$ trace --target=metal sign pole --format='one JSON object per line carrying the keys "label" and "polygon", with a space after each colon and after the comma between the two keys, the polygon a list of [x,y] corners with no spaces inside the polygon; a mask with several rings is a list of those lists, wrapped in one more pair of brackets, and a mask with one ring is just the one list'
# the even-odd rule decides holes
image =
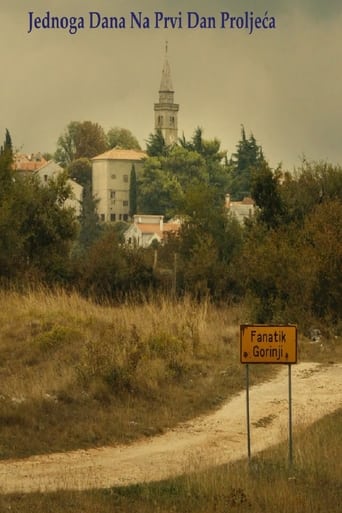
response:
{"label": "metal sign pole", "polygon": [[293,450],[292,429],[292,390],[291,369],[291,364],[289,364],[288,367],[288,378],[289,400],[289,464],[291,468],[293,461]]}
{"label": "metal sign pole", "polygon": [[251,450],[250,429],[250,422],[249,393],[249,366],[250,365],[246,364],[246,410],[247,416],[246,414],[247,422],[247,439],[248,457],[249,462],[251,458]]}

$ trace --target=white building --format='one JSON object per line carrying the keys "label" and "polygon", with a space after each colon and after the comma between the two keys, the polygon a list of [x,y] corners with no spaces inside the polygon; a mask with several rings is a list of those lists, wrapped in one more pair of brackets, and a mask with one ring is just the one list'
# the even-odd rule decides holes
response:
{"label": "white building", "polygon": [[[79,217],[81,213],[82,208],[83,192],[83,187],[75,181],[71,179],[67,179],[67,184],[71,190],[71,194],[69,198],[65,201],[64,206],[73,208],[77,217]],[[38,176],[40,180],[43,184],[48,182],[51,178],[52,179],[56,178],[59,174],[64,173],[64,169],[57,163],[53,159],[44,164],[40,168],[35,171],[36,176]]]}
{"label": "white building", "polygon": [[255,204],[252,198],[246,197],[241,201],[231,201],[229,194],[226,194],[225,201],[225,206],[229,213],[236,217],[237,220],[243,225],[244,220],[253,217],[255,212]]}
{"label": "white building", "polygon": [[124,234],[125,242],[126,244],[145,248],[150,247],[154,242],[161,244],[169,232],[176,234],[180,227],[180,220],[175,220],[164,223],[164,215],[138,214],[139,215],[134,215],[133,224],[128,228]]}
{"label": "white building", "polygon": [[147,157],[146,153],[142,151],[115,148],[92,158],[92,177],[93,195],[98,201],[97,209],[100,220],[104,222],[129,221],[129,198],[130,176],[134,165],[137,175],[143,164],[143,160]]}

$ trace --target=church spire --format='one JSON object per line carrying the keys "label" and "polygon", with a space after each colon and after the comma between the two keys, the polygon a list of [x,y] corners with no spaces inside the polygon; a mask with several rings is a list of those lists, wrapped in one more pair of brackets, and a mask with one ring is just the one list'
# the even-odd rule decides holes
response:
{"label": "church spire", "polygon": [[173,92],[172,80],[171,79],[171,71],[170,66],[168,60],[168,43],[166,40],[165,49],[165,56],[160,86],[159,92]]}
{"label": "church spire", "polygon": [[165,51],[165,56],[159,92],[159,103],[154,104],[155,120],[155,130],[161,130],[164,138],[167,145],[170,145],[176,142],[178,137],[178,121],[177,117],[179,108],[179,105],[174,103],[174,92],[171,77],[171,71],[168,59],[168,43],[166,40]]}

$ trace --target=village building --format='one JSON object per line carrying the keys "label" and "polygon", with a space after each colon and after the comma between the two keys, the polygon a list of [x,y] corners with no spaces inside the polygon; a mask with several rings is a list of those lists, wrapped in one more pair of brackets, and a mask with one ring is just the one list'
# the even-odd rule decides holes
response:
{"label": "village building", "polygon": [[231,215],[235,216],[239,223],[243,224],[245,220],[253,217],[255,212],[255,203],[252,198],[246,197],[241,201],[232,201],[229,194],[226,194],[225,199],[225,206],[227,210]]}
{"label": "village building", "polygon": [[43,165],[47,163],[47,160],[43,157],[41,153],[36,153],[26,154],[16,153],[13,158],[13,170],[22,174],[28,174],[33,172],[40,168]]}
{"label": "village building", "polygon": [[[67,181],[67,185],[70,189],[71,193],[64,203],[64,207],[68,208],[69,207],[73,209],[77,217],[79,217],[81,213],[82,208],[83,192],[83,186],[76,182],[76,181],[69,178]],[[34,174],[39,178],[42,184],[47,184],[51,180],[56,178],[60,174],[65,172],[63,168],[57,163],[53,160],[50,160],[37,169]]]}
{"label": "village building", "polygon": [[144,158],[148,155],[142,151],[121,149],[117,147],[97,156],[92,159],[92,177],[93,195],[98,202],[97,209],[100,221],[104,222],[129,221],[129,192],[131,171],[134,165],[137,174],[142,167]]}
{"label": "village building", "polygon": [[172,220],[168,222],[164,222],[164,216],[162,215],[138,214],[133,216],[133,222],[129,228],[125,231],[124,235],[125,243],[132,246],[145,248],[153,246],[155,244],[162,244],[169,234],[176,234],[180,228],[181,225],[179,219]]}

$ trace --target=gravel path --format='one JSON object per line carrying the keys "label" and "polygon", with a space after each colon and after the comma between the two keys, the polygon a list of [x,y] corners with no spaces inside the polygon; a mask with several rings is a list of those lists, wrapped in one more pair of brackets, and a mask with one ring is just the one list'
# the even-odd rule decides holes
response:
{"label": "gravel path", "polygon": [[[160,436],[139,441],[127,446],[108,447],[36,456],[20,460],[8,460],[0,462],[0,493],[44,491],[52,491],[60,489],[77,489],[102,488],[158,480],[193,470],[236,460],[247,456],[246,419],[246,394],[244,390],[212,414],[194,419]],[[332,364],[325,366],[314,363],[303,363],[292,366],[292,377],[293,425],[295,430],[310,423],[342,406],[342,364]],[[280,372],[274,380],[252,387],[250,393],[251,450],[253,454],[288,438],[288,366],[281,366]]]}

